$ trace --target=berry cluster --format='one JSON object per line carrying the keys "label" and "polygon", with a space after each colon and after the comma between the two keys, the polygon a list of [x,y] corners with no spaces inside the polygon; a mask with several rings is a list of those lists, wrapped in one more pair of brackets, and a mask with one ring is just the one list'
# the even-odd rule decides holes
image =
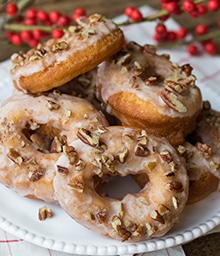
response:
{"label": "berry cluster", "polygon": [[[216,12],[220,10],[220,0],[160,0],[162,9],[155,14],[147,17],[143,16],[139,9],[131,6],[126,7],[124,13],[128,18],[128,22],[118,25],[127,25],[131,23],[156,20],[154,39],[156,43],[160,44],[169,43],[187,43],[187,50],[190,55],[199,55],[201,48],[207,53],[213,55],[217,53],[217,45],[213,38],[214,37],[220,36],[220,19],[217,25],[218,31],[213,34],[205,24],[199,24],[195,27],[194,36],[190,41],[186,40],[188,33],[187,29],[181,26],[177,31],[169,30],[166,24],[166,21],[170,16],[183,14],[188,15],[192,18],[196,18],[204,15],[209,12]],[[15,23],[11,24],[5,24],[4,28],[6,31],[6,37],[13,45],[20,45],[24,43],[28,44],[30,47],[34,47],[46,37],[61,38],[63,35],[65,28],[75,23],[78,18],[86,15],[86,11],[82,8],[77,8],[70,17],[55,10],[49,13],[45,11],[31,8],[26,10],[25,14],[21,15],[19,13],[19,9],[16,3],[10,2],[5,9],[7,15],[12,18]]]}
{"label": "berry cluster", "polygon": [[[168,42],[170,43],[175,42],[187,43],[186,39],[188,32],[186,28],[180,27],[177,31],[169,30],[166,25],[166,20],[172,15],[178,15],[183,14],[188,15],[192,18],[200,17],[210,12],[217,12],[220,8],[220,0],[210,0],[206,1],[200,0],[195,1],[191,0],[160,0],[161,5],[163,9],[156,15],[149,17],[144,18],[138,9],[130,6],[126,8],[124,12],[127,16],[132,22],[149,21],[153,19],[158,21],[155,27],[155,31],[154,38],[157,43],[161,43]],[[213,33],[209,34],[209,28],[204,24],[199,24],[195,27],[194,36],[194,40],[188,41],[187,52],[192,55],[197,55],[200,53],[201,45],[203,50],[207,53],[213,55],[217,53],[217,44],[212,39]],[[217,25],[218,29],[220,29],[220,19]],[[201,44],[196,43],[191,41],[201,41]],[[220,30],[219,35],[220,37]]]}
{"label": "berry cluster", "polygon": [[[34,8],[27,9],[24,15],[17,15],[19,10],[17,4],[12,2],[7,5],[5,10],[7,15],[10,16],[15,17],[16,24],[21,26],[17,29],[22,31],[16,32],[12,30],[6,31],[6,37],[12,44],[16,45],[20,45],[24,43],[28,44],[31,47],[36,47],[40,41],[49,36],[55,39],[60,38],[63,36],[65,28],[76,22],[76,19],[82,16],[86,16],[86,11],[82,8],[78,8],[73,11],[72,17],[66,16],[68,15],[63,14],[56,10],[52,11],[49,13],[45,11],[33,9]],[[18,26],[15,27],[18,28]]]}

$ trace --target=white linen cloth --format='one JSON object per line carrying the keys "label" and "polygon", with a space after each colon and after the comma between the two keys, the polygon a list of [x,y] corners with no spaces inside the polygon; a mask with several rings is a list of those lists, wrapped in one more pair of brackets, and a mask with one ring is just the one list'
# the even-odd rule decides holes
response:
{"label": "white linen cloth", "polygon": [[[204,54],[198,57],[189,56],[186,52],[184,47],[179,47],[177,48],[159,50],[162,52],[170,53],[172,61],[176,62],[180,65],[187,63],[190,63],[194,69],[194,73],[197,77],[198,82],[203,86],[207,86],[215,91],[220,96],[220,87],[220,56],[211,56]],[[0,256],[64,256],[75,256],[75,254],[64,253],[40,247],[31,243],[27,242],[12,235],[1,229],[0,230]],[[126,40],[132,40],[142,44],[149,43],[147,44],[155,43],[152,38],[154,32],[155,22],[149,22],[147,23],[141,23],[129,26],[123,28]],[[169,248],[158,251],[137,254],[134,256],[184,256],[185,254],[180,244],[172,248]],[[0,64],[0,78],[2,79],[9,72],[10,66],[10,61],[6,61],[1,63]],[[169,20],[167,24],[168,27],[174,29],[178,28],[178,25],[173,20]],[[145,16],[153,12],[153,10],[145,6],[141,10]],[[220,110],[218,99],[216,96],[213,100],[213,107]],[[122,16],[115,19],[118,23],[126,18]],[[210,232],[220,232],[220,227],[218,227]],[[206,64],[210,62],[210,66]],[[5,91],[0,88],[3,93]],[[0,98],[4,98],[3,94]],[[205,100],[206,95],[203,96]]]}

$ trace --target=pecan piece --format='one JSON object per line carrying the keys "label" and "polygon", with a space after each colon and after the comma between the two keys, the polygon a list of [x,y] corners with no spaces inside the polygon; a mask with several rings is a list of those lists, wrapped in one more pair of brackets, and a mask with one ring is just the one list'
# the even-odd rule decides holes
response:
{"label": "pecan piece", "polygon": [[183,192],[184,188],[183,190],[183,186],[181,182],[177,181],[172,181],[168,183],[167,184],[167,189],[171,191],[173,191],[179,193]]}
{"label": "pecan piece", "polygon": [[51,218],[53,215],[52,211],[49,207],[45,206],[44,206],[40,208],[38,212],[38,219],[41,221],[47,219],[47,218]]}
{"label": "pecan piece", "polygon": [[148,155],[149,153],[149,151],[146,145],[140,144],[138,144],[135,150],[135,155],[137,156],[144,157]]}
{"label": "pecan piece", "polygon": [[52,101],[48,100],[46,105],[49,110],[56,110],[60,108],[60,105]]}
{"label": "pecan piece", "polygon": [[176,94],[170,91],[165,88],[164,87],[161,91],[160,96],[162,99],[168,106],[181,113],[183,113],[187,112],[187,109],[183,104],[178,98]]}
{"label": "pecan piece", "polygon": [[84,143],[93,147],[98,147],[100,144],[100,140],[99,136],[84,128],[81,128],[77,133],[78,138]]}
{"label": "pecan piece", "polygon": [[155,211],[152,211],[150,217],[151,215],[151,218],[155,220],[156,221],[157,221],[162,224],[165,224],[165,220],[164,220],[163,216],[161,216],[157,210],[153,210]]}
{"label": "pecan piece", "polygon": [[174,160],[173,159],[169,151],[167,150],[163,150],[165,151],[160,152],[160,156],[163,161],[169,164],[170,163]]}
{"label": "pecan piece", "polygon": [[23,163],[23,159],[22,156],[15,150],[16,149],[10,148],[8,153],[7,156],[7,157],[15,163],[19,165],[21,165]]}
{"label": "pecan piece", "polygon": [[68,168],[63,166],[57,165],[57,169],[58,173],[66,175],[67,173],[68,175]]}
{"label": "pecan piece", "polygon": [[44,171],[43,170],[39,168],[38,170],[33,171],[29,171],[28,173],[28,177],[29,181],[34,182],[38,181],[44,174]]}

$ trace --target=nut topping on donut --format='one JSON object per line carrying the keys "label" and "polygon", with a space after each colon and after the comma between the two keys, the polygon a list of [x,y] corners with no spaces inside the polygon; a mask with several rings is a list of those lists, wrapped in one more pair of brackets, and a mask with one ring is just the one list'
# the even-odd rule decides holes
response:
{"label": "nut topping on donut", "polygon": [[62,42],[58,42],[52,46],[52,50],[51,48],[52,52],[54,52],[55,53],[63,50],[67,50],[68,48],[68,43],[64,41],[60,41]]}
{"label": "nut topping on donut", "polygon": [[47,106],[49,110],[56,110],[60,108],[59,104],[56,103],[50,100],[48,100],[47,103],[46,107]]}
{"label": "nut topping on donut", "polygon": [[183,186],[181,182],[177,181],[172,181],[166,184],[168,185],[166,186],[168,190],[169,189],[170,191],[174,191],[178,193],[184,192],[183,191]]}
{"label": "nut topping on donut", "polygon": [[161,91],[160,96],[162,99],[168,106],[181,113],[183,113],[187,112],[187,110],[186,106],[184,106],[182,102],[179,100],[177,95],[171,92],[165,88],[164,87]]}
{"label": "nut topping on donut", "polygon": [[94,133],[90,133],[92,132],[86,129],[83,128],[79,129],[79,130],[77,134],[78,138],[86,144],[87,144],[93,147],[98,147],[100,145],[99,136]]}
{"label": "nut topping on donut", "polygon": [[165,224],[165,220],[164,219],[159,213],[157,210],[153,210],[155,211],[152,211],[151,215],[150,215],[152,219],[154,219],[156,221],[160,222],[161,224]]}
{"label": "nut topping on donut", "polygon": [[63,166],[57,165],[57,170],[59,174],[64,174],[64,175],[68,174],[69,171],[68,168]]}
{"label": "nut topping on donut", "polygon": [[19,165],[21,165],[23,163],[23,159],[22,157],[15,149],[11,148],[10,147],[8,154],[7,153],[8,158],[9,158],[15,163]]}
{"label": "nut topping on donut", "polygon": [[41,169],[37,169],[39,170],[31,171],[28,173],[28,177],[29,181],[35,182],[39,180],[44,174],[44,171]]}

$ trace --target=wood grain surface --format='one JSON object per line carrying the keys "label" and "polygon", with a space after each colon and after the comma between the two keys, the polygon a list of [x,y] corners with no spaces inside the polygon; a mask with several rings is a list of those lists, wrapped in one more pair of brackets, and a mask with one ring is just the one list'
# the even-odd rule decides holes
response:
{"label": "wood grain surface", "polygon": [[[104,15],[109,18],[112,18],[123,13],[126,6],[131,5],[137,7],[144,5],[148,5],[156,9],[160,8],[159,0],[125,0],[121,1],[117,0],[110,0],[106,1],[102,0],[77,0],[73,1],[69,0],[49,0],[45,1],[41,0],[35,0],[31,6],[32,7],[45,10],[45,11],[58,10],[69,15],[72,14],[74,9],[78,7],[82,7],[86,9],[87,13],[90,14],[95,12],[100,13]],[[220,256],[220,233],[216,233],[218,234],[213,234],[202,237],[182,246],[187,256]],[[217,22],[219,18],[217,14],[212,14],[204,16],[198,19],[189,19],[188,15],[182,15],[177,17],[177,22],[183,25],[191,31],[194,29],[196,24],[203,23],[207,24],[210,28],[214,27]],[[17,52],[21,48],[13,46],[7,42],[1,40],[0,48],[0,61],[4,60],[10,57],[13,52]],[[2,39],[4,36],[2,31],[0,31],[0,39]]]}

